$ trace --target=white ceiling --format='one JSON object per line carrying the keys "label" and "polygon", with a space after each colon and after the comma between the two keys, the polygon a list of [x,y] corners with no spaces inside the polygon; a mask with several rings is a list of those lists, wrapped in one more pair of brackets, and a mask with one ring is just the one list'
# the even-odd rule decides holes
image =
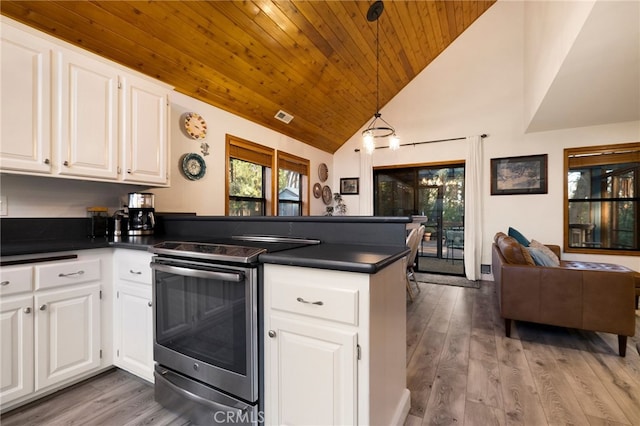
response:
{"label": "white ceiling", "polygon": [[527,130],[533,132],[640,120],[640,1],[598,1],[565,59]]}

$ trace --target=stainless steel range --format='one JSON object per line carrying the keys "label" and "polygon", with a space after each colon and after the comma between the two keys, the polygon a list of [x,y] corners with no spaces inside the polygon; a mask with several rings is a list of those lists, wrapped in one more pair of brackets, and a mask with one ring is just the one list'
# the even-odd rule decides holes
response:
{"label": "stainless steel range", "polygon": [[316,244],[320,241],[293,238],[257,237],[235,237],[229,244],[182,242],[166,242],[149,249],[155,254],[151,266],[153,273],[155,396],[157,401],[173,411],[179,412],[197,424],[257,424],[262,422],[260,394],[260,343],[259,317],[260,267],[258,258],[261,253],[282,250],[309,244]]}

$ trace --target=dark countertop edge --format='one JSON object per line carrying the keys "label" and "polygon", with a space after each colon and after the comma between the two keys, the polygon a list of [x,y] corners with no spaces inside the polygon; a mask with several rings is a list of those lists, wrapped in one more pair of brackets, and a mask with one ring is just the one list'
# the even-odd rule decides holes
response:
{"label": "dark countertop edge", "polygon": [[337,222],[374,223],[412,223],[412,216],[317,216],[186,216],[175,215],[162,217],[164,221],[205,221],[262,222],[266,221],[273,222]]}
{"label": "dark countertop edge", "polygon": [[281,265],[307,267],[319,269],[344,271],[349,272],[357,272],[370,274],[374,274],[410,253],[410,249],[406,248],[385,257],[380,261],[373,263],[355,262],[332,259],[322,259],[299,257],[291,256],[296,249],[286,252],[290,255],[285,256],[279,255],[278,252],[274,253],[267,253],[260,255],[260,262],[264,264],[277,264]]}
{"label": "dark countertop edge", "polygon": [[[379,246],[381,260],[374,262],[359,262],[340,260],[337,255],[335,259],[320,259],[307,256],[299,256],[295,253],[302,249],[294,249],[282,252],[267,253],[260,256],[261,263],[265,263],[326,269],[374,274],[409,253],[409,248],[397,246]],[[105,248],[121,248],[146,251],[153,245],[171,239],[164,237],[158,237],[150,236],[148,237],[129,237],[120,241],[101,239],[90,240],[50,241],[35,243],[27,243],[3,245],[0,260],[9,259],[13,256],[30,255],[81,250]],[[358,253],[358,245],[349,245],[349,252]],[[372,246],[362,245],[363,251],[371,252]]]}

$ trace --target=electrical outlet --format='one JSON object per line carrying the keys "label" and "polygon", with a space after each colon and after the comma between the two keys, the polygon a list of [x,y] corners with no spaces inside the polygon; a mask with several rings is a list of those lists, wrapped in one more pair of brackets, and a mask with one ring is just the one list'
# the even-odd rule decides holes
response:
{"label": "electrical outlet", "polygon": [[8,206],[7,197],[5,196],[0,196],[0,216],[7,216],[8,214]]}

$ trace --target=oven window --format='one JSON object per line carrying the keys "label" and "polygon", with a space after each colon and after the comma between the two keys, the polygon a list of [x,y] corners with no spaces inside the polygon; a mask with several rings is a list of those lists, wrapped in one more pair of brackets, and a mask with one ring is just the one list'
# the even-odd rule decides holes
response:
{"label": "oven window", "polygon": [[156,342],[160,345],[208,364],[244,375],[247,373],[247,337],[246,286],[242,283],[182,276],[156,271]]}

